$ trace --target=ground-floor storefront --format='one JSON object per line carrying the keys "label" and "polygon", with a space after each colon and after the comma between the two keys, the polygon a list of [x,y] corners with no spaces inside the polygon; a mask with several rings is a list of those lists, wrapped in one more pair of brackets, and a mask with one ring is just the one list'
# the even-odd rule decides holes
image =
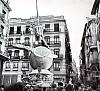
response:
{"label": "ground-floor storefront", "polygon": [[21,77],[22,73],[16,73],[18,72],[14,73],[3,73],[2,81],[3,79],[2,84],[3,84],[7,86],[13,84],[17,82],[20,82],[21,81]]}

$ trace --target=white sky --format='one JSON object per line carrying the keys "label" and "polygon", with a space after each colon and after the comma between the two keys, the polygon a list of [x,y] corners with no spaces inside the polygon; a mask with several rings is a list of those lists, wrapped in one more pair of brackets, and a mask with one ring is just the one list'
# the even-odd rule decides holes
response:
{"label": "white sky", "polygon": [[[81,41],[82,36],[84,28],[84,26],[86,22],[86,17],[90,15],[94,1],[95,0],[38,0],[38,4],[39,14],[40,16],[45,15],[43,16],[50,15],[56,15],[54,16],[64,15],[64,16],[66,20],[67,25],[69,32],[69,33],[71,44],[72,57],[76,62],[77,66],[79,66],[79,57]],[[10,4],[10,6],[12,9],[12,11],[10,13],[10,18],[30,18],[32,16],[36,16],[36,6],[35,1],[37,0],[9,0]]]}

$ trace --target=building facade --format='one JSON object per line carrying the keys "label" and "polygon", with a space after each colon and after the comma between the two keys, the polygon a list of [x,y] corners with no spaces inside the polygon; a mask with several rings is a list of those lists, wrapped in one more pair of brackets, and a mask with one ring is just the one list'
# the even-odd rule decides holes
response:
{"label": "building facade", "polygon": [[97,85],[100,84],[99,81],[100,83],[100,55],[99,57],[100,49],[100,44],[99,39],[100,33],[99,35],[100,27],[100,17],[99,19],[100,15],[100,2],[99,0],[95,0],[91,13],[91,17],[87,17],[87,24],[86,22],[85,26],[82,39],[81,46],[82,48],[80,54],[80,73],[81,81],[86,82],[84,83],[89,82],[96,83]]}
{"label": "building facade", "polygon": [[[35,35],[33,31],[35,31],[35,27],[34,29],[37,19],[36,21],[36,17],[34,17],[27,19],[15,18],[11,18],[9,21],[9,30],[7,33],[7,40],[6,47],[7,47],[10,58],[10,61],[5,61],[3,70],[3,74],[4,84],[8,84],[17,82],[20,78],[23,73],[29,73],[32,71],[32,67],[30,65],[29,58],[29,54],[27,50],[23,50],[14,48],[10,45],[14,44],[16,45],[21,44],[25,45],[27,48],[31,46],[31,47],[35,45],[33,44],[36,43],[38,37],[35,37]],[[58,57],[53,59],[53,63],[50,69],[49,69],[54,75],[54,81],[58,82],[59,81],[67,82],[66,81],[66,79],[70,77],[69,72],[70,74],[69,70],[68,65],[70,65],[71,61],[72,61],[71,54],[70,44],[69,35],[67,27],[66,22],[63,16],[40,16],[39,19],[41,26],[43,26],[43,34],[44,38],[47,43],[47,44],[54,54]]]}
{"label": "building facade", "polygon": [[6,49],[5,45],[6,37],[6,33],[8,26],[7,28],[8,20],[8,15],[11,10],[11,9],[8,4],[8,2],[3,1],[5,0],[0,0],[0,86],[2,83],[2,76],[3,62],[7,60],[8,60],[8,58],[6,54]]}

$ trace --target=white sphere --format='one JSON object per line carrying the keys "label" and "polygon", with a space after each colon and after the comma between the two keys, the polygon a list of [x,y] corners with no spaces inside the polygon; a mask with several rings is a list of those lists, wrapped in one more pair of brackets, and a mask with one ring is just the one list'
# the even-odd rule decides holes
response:
{"label": "white sphere", "polygon": [[31,65],[33,69],[38,69],[36,68],[41,67],[43,69],[49,69],[51,67],[53,59],[53,56],[49,56],[52,55],[51,50],[48,49],[48,48],[41,46],[39,46],[35,48],[34,49],[33,53],[32,51],[29,58],[30,62],[30,66]]}

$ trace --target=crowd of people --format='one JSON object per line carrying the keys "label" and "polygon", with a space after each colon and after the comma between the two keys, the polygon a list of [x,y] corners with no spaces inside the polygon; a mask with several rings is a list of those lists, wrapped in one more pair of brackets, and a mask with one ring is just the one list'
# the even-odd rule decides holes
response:
{"label": "crowd of people", "polygon": [[7,87],[2,86],[4,85],[0,86],[0,91],[100,91],[100,86],[99,84],[96,88],[95,83],[92,87],[90,84],[85,85],[87,84],[83,84],[78,82],[73,84],[69,82],[70,83],[63,84],[62,82],[58,82],[58,84],[52,83],[50,87],[45,87],[33,86],[35,87],[31,86],[32,87],[28,88],[22,83],[18,83],[11,85]]}

